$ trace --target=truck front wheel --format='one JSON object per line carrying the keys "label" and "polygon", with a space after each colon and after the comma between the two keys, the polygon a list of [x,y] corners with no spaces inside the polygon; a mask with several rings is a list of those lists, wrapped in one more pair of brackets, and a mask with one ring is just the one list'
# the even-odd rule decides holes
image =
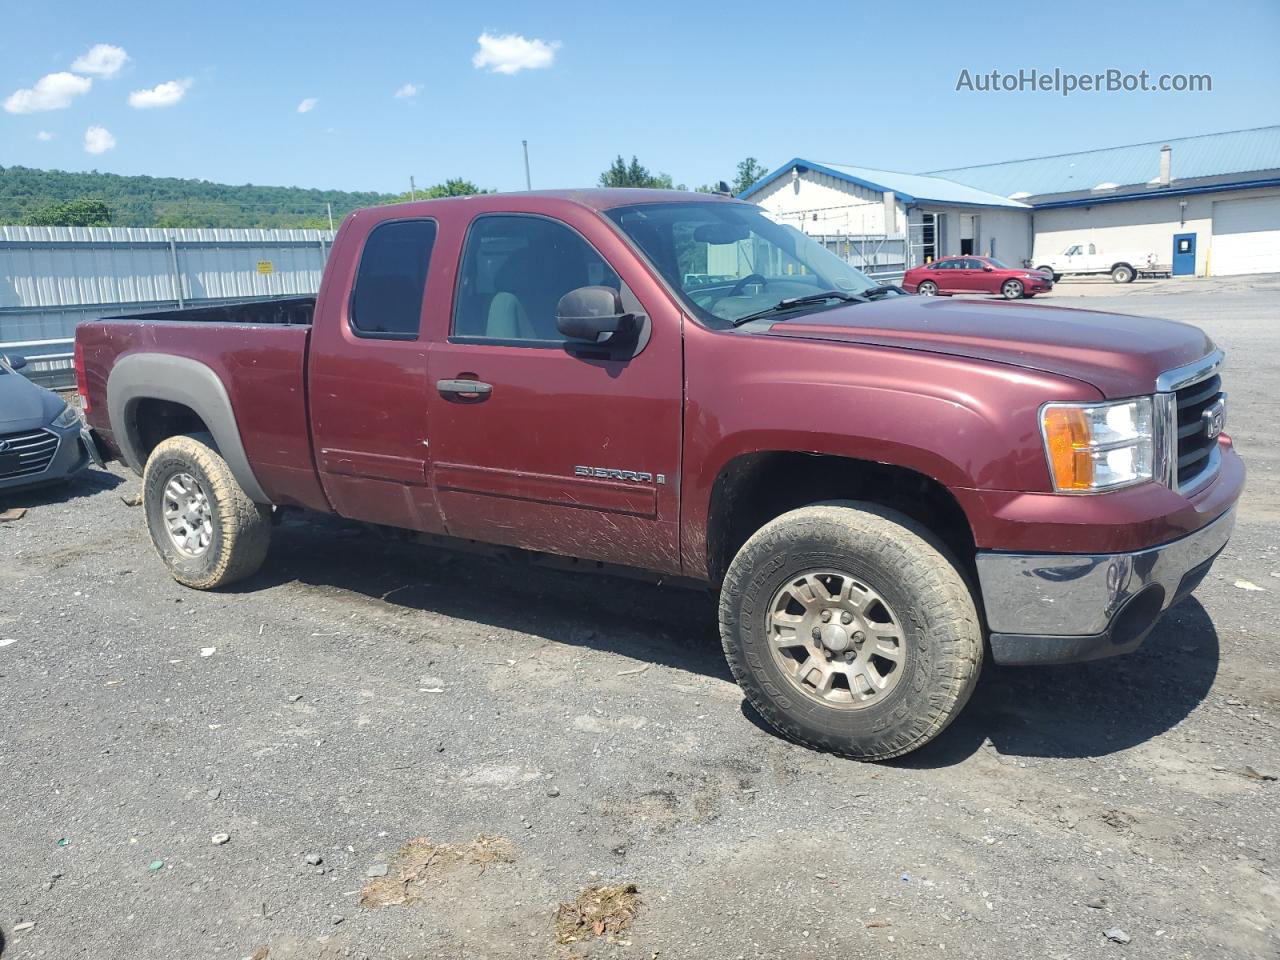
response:
{"label": "truck front wheel", "polygon": [[727,571],[719,602],[722,641],[731,670],[756,710],[779,731],[803,744],[860,760],[884,760],[911,752],[935,738],[963,708],[977,682],[984,646],[976,608],[963,578],[943,547],[926,529],[900,513],[871,504],[840,500],[793,510],[767,523],[744,544]]}
{"label": "truck front wheel", "polygon": [[143,497],[149,532],[156,550],[176,581],[192,588],[206,590],[223,586],[256,573],[266,557],[271,535],[271,508],[256,504],[245,494],[208,434],[172,436],[157,445],[146,462],[143,481]]}

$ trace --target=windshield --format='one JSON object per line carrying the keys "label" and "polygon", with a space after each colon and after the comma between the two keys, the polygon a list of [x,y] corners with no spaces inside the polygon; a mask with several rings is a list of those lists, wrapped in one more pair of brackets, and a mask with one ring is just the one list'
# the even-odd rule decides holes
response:
{"label": "windshield", "polygon": [[987,263],[998,269],[1012,269],[1001,261],[993,257],[987,257],[985,259]]}
{"label": "windshield", "polygon": [[[793,227],[780,225],[767,218],[759,208],[743,204],[695,201],[636,205],[605,211],[645,254],[697,319],[719,328],[788,300],[832,290],[855,296],[878,287],[877,283]],[[819,310],[839,300],[805,305],[802,310]]]}

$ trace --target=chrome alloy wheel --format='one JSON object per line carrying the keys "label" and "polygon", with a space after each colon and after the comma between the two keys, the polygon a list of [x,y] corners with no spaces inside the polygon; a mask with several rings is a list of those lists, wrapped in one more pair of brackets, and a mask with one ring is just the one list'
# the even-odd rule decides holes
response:
{"label": "chrome alloy wheel", "polygon": [[799,692],[829,707],[857,709],[878,703],[901,679],[906,656],[905,635],[899,619],[881,594],[849,574],[829,569],[805,573],[788,581],[776,592],[769,608],[769,646],[776,665]]}
{"label": "chrome alloy wheel", "polygon": [[178,551],[188,557],[200,557],[207,551],[212,539],[212,509],[205,491],[194,477],[186,473],[177,473],[168,480],[163,491],[163,514],[169,536]]}

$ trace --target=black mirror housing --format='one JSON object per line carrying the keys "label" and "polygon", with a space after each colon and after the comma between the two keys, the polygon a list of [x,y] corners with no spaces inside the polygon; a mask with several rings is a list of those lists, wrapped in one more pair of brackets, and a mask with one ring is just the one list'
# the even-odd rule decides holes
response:
{"label": "black mirror housing", "polygon": [[25,357],[17,354],[6,354],[5,361],[10,368],[14,370],[18,370],[23,368],[27,365],[27,361]]}
{"label": "black mirror housing", "polygon": [[556,320],[558,331],[570,340],[596,344],[611,343],[635,332],[638,326],[638,317],[624,310],[618,290],[605,286],[585,286],[573,290],[563,296],[557,305]]}

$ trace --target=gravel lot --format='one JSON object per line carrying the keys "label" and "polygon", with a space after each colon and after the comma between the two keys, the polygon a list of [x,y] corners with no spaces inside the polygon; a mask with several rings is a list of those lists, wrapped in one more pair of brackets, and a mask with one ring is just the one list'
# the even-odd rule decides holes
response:
{"label": "gravel lot", "polygon": [[[1103,663],[1031,670],[989,669],[963,718],[928,749],[888,766],[850,763],[794,746],[764,730],[731,681],[719,649],[712,599],[702,594],[397,545],[328,518],[292,519],[279,529],[265,572],[228,593],[200,594],[177,586],[151,552],[140,509],[123,502],[140,484],[123,470],[95,471],[70,489],[5,501],[28,512],[0,528],[0,947],[3,958],[287,958],[370,957],[893,958],[1277,957],[1280,953],[1280,783],[1254,778],[1279,770],[1280,475],[1278,277],[1229,280],[1064,283],[1046,301],[1201,322],[1229,353],[1230,427],[1252,470],[1236,536],[1198,594],[1173,611],[1139,654]],[[557,944],[556,907],[600,883],[635,883],[641,903],[633,927],[609,938]],[[396,853],[415,838],[463,846],[485,835],[507,841],[437,849],[404,868]]]}

